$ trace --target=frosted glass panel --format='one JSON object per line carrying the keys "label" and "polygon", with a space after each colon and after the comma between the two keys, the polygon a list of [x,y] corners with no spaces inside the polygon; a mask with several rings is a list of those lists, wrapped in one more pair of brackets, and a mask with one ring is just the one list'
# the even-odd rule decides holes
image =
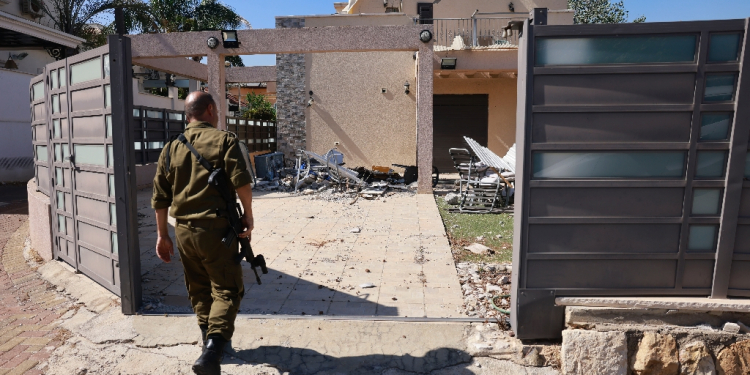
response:
{"label": "frosted glass panel", "polygon": [[118,254],[119,253],[118,249],[117,234],[113,232],[111,232],[111,239],[112,251],[114,254]]}
{"label": "frosted glass panel", "polygon": [[708,61],[711,62],[733,62],[738,60],[740,49],[740,43],[742,38],[740,33],[733,33],[731,34],[712,34],[710,38]]}
{"label": "frosted glass panel", "polygon": [[59,79],[60,87],[65,87],[66,85],[67,80],[66,69],[63,67],[62,66],[59,70]]}
{"label": "frosted glass panel", "polygon": [[65,210],[64,193],[59,191],[58,191],[56,195],[57,195],[57,208],[61,210]]}
{"label": "frosted glass panel", "polygon": [[70,80],[71,85],[102,78],[101,65],[101,61],[100,56],[92,59],[71,65]]}
{"label": "frosted glass panel", "polygon": [[136,117],[140,117],[140,110],[138,109],[133,109],[133,116]]}
{"label": "frosted glass panel", "polygon": [[57,70],[53,70],[50,72],[50,76],[51,88],[54,89],[58,88],[58,72]]}
{"label": "frosted glass panel", "polygon": [[55,156],[54,161],[59,162],[62,160],[61,144],[54,144],[54,150]]}
{"label": "frosted glass panel", "polygon": [[70,156],[69,149],[69,145],[66,143],[62,145],[63,161]]}
{"label": "frosted glass panel", "polygon": [[695,61],[697,35],[655,35],[653,36],[575,37],[563,38],[536,38],[536,66],[553,65],[582,65],[605,64],[627,64],[691,62]]}
{"label": "frosted glass panel", "polygon": [[105,150],[103,145],[86,145],[74,144],[75,161],[76,163],[98,165],[105,166]]}
{"label": "frosted glass panel", "polygon": [[61,130],[60,123],[60,119],[54,119],[53,122],[53,137],[56,138],[60,138],[61,136]]}
{"label": "frosted glass panel", "polygon": [[183,115],[180,113],[170,113],[172,112],[168,113],[168,118],[171,120],[183,120]]}
{"label": "frosted glass panel", "polygon": [[37,161],[44,162],[48,161],[48,157],[47,146],[36,146]]}
{"label": "frosted glass panel", "polygon": [[111,145],[107,145],[108,163],[107,163],[109,167],[112,167],[113,165],[113,146]]}
{"label": "frosted glass panel", "polygon": [[60,111],[60,106],[59,95],[52,95],[52,113],[59,113]]}
{"label": "frosted glass panel", "polygon": [[159,111],[146,110],[146,117],[153,118],[163,119],[163,112]]}
{"label": "frosted glass panel", "polygon": [[726,151],[699,151],[697,154],[697,162],[696,177],[700,177],[705,178],[712,177],[716,178],[723,177],[726,163]]}
{"label": "frosted glass panel", "polygon": [[720,212],[721,189],[695,189],[693,192],[693,201],[692,214],[697,215],[718,215]]}
{"label": "frosted glass panel", "polygon": [[116,207],[114,203],[110,203],[110,224],[112,225],[116,225]]}
{"label": "frosted glass panel", "polygon": [[109,108],[111,105],[111,90],[110,85],[105,85],[104,88],[104,104],[105,108]]}
{"label": "frosted glass panel", "polygon": [[115,188],[114,175],[109,175],[109,196],[114,197],[115,195]]}
{"label": "frosted glass panel", "polygon": [[64,186],[64,179],[63,172],[62,168],[56,167],[55,170],[55,185],[58,186]]}
{"label": "frosted glass panel", "polygon": [[107,77],[110,75],[110,65],[109,56],[110,55],[106,54],[104,55],[103,56],[103,62],[104,76]]}
{"label": "frosted glass panel", "polygon": [[107,115],[105,116],[106,130],[106,136],[107,138],[111,138],[112,136],[112,120],[111,115]]}
{"label": "frosted glass panel", "polygon": [[66,223],[65,216],[57,214],[58,224],[58,233],[67,235],[66,227]]}
{"label": "frosted glass panel", "polygon": [[682,177],[684,173],[685,152],[680,151],[676,152],[582,152],[578,153],[570,152],[536,152],[533,156],[533,178],[643,178],[666,177]]}
{"label": "frosted glass panel", "polygon": [[32,100],[34,101],[39,100],[44,98],[44,83],[45,82],[41,81],[32,85]]}
{"label": "frosted glass panel", "polygon": [[689,231],[688,249],[690,252],[709,251],[715,251],[716,236],[718,229],[718,225],[691,225]]}
{"label": "frosted glass panel", "polygon": [[701,121],[701,129],[700,140],[704,141],[719,140],[727,140],[732,122],[732,113],[708,113],[702,114]]}
{"label": "frosted glass panel", "polygon": [[706,81],[704,97],[704,102],[709,102],[732,101],[734,97],[736,74],[734,73],[727,74],[706,74]]}

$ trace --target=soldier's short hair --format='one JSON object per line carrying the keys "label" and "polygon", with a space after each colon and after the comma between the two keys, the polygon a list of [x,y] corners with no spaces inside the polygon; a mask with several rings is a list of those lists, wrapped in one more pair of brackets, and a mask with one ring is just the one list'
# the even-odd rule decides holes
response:
{"label": "soldier's short hair", "polygon": [[205,92],[199,91],[191,92],[185,103],[185,113],[187,118],[196,118],[202,116],[206,111],[209,105],[214,105],[216,108],[216,103],[213,98],[211,94]]}

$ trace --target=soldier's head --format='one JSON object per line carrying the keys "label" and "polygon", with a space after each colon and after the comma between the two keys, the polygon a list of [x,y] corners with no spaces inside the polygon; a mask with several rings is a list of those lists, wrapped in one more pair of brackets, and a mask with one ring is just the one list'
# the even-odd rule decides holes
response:
{"label": "soldier's head", "polygon": [[201,91],[194,91],[188,95],[185,101],[185,111],[187,122],[200,121],[204,121],[209,123],[214,127],[216,127],[218,122],[218,110],[217,105],[212,96],[208,93]]}

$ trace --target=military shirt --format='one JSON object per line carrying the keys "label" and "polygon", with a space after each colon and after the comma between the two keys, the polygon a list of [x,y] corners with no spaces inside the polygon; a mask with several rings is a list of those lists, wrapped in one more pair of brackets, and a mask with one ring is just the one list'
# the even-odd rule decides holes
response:
{"label": "military shirt", "polygon": [[[209,172],[199,164],[187,147],[176,139],[166,145],[160,155],[153,183],[152,208],[159,209],[170,207],[170,216],[185,220],[213,218],[217,217],[216,208],[224,209],[226,204],[218,191],[208,184]],[[184,136],[205,159],[216,168],[223,167],[233,186],[230,187],[234,196],[235,189],[248,184],[252,181],[236,138],[230,133],[216,129],[207,122],[194,121],[187,125]],[[170,163],[169,170],[166,169],[166,153],[170,153]]]}

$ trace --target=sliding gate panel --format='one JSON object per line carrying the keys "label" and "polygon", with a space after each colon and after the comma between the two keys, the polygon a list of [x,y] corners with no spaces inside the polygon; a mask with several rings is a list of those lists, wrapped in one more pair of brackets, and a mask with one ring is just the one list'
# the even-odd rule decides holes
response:
{"label": "sliding gate panel", "polygon": [[563,309],[554,305],[554,298],[561,296],[750,296],[750,247],[737,239],[750,239],[750,208],[750,185],[742,180],[750,177],[746,164],[750,126],[750,69],[743,76],[748,43],[747,20],[637,24],[542,26],[526,24],[520,49],[517,140],[522,178],[517,184],[512,314],[513,326],[520,339],[542,339],[559,337],[563,328]]}

